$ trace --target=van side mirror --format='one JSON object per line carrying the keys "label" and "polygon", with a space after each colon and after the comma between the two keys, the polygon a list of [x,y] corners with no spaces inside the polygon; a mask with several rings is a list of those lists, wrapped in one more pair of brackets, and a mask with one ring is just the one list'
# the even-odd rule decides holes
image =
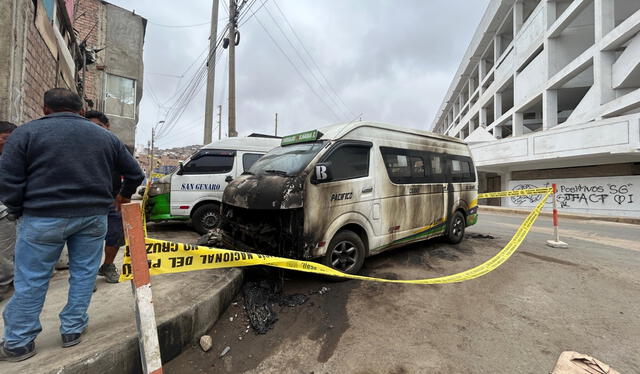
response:
{"label": "van side mirror", "polygon": [[183,166],[184,166],[182,161],[180,161],[178,166],[178,170],[176,174],[179,175],[183,175]]}
{"label": "van side mirror", "polygon": [[312,179],[312,183],[315,184],[321,183],[328,182],[332,180],[331,169],[331,163],[319,163],[315,165],[314,172]]}

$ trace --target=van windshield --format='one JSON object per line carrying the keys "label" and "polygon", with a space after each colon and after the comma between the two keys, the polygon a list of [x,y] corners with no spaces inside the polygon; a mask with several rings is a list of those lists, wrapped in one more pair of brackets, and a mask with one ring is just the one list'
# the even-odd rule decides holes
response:
{"label": "van windshield", "polygon": [[272,150],[255,162],[247,173],[258,175],[269,174],[278,174],[284,176],[294,176],[299,174],[320,151],[325,145],[327,141],[318,141],[316,142],[296,144],[278,147]]}

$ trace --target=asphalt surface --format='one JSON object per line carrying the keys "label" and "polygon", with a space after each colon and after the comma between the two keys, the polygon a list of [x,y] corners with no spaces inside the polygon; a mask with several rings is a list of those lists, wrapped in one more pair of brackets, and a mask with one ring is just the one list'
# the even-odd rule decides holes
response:
{"label": "asphalt surface", "polygon": [[[640,227],[636,225],[591,221],[561,220],[561,239],[569,244],[569,249],[553,249],[544,244],[553,234],[550,218],[541,217],[518,251],[501,267],[481,278],[457,284],[441,285],[400,285],[358,281],[332,282],[311,275],[287,272],[279,273],[285,293],[303,293],[310,297],[306,303],[297,307],[275,307],[279,319],[266,335],[256,335],[248,326],[241,294],[209,332],[213,339],[213,348],[205,353],[196,345],[165,365],[165,373],[454,373],[549,373],[561,352],[571,350],[592,355],[623,373],[640,373],[639,339],[640,333]],[[438,239],[412,245],[367,259],[363,272],[368,275],[398,279],[418,279],[452,274],[473,267],[494,255],[506,244],[525,217],[518,215],[507,215],[481,212],[479,223],[467,230],[468,237],[459,245],[451,246]],[[262,275],[261,270],[254,270],[249,278]],[[227,346],[229,351],[221,358]]]}

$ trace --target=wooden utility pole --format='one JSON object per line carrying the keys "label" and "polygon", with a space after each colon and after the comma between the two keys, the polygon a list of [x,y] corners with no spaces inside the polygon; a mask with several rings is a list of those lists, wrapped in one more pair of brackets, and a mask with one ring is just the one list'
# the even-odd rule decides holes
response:
{"label": "wooden utility pole", "polygon": [[215,80],[215,53],[217,37],[218,17],[219,0],[213,0],[212,7],[209,52],[207,62],[208,69],[207,78],[205,109],[204,134],[203,144],[205,145],[212,142],[213,107]]}
{"label": "wooden utility pole", "polygon": [[278,130],[278,114],[276,111],[275,116],[275,136],[277,136]]}
{"label": "wooden utility pole", "polygon": [[229,0],[229,15],[230,15],[228,32],[229,44],[229,53],[228,57],[229,61],[229,92],[228,115],[228,137],[237,137],[236,126],[236,114],[235,101],[236,97],[235,92],[235,52],[237,28],[237,0]]}
{"label": "wooden utility pole", "polygon": [[218,105],[218,117],[217,121],[218,129],[218,140],[221,140],[221,117],[222,105]]}

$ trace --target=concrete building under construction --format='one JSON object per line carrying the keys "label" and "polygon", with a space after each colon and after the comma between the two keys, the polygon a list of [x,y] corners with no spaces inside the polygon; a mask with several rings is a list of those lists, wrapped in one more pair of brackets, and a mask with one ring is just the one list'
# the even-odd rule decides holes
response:
{"label": "concrete building under construction", "polygon": [[[640,218],[640,0],[491,0],[433,122],[433,131],[465,139],[471,146],[478,171],[481,191],[492,191],[558,184],[560,209],[566,211]],[[492,205],[519,207],[533,206],[538,197],[518,197],[492,201]]]}

